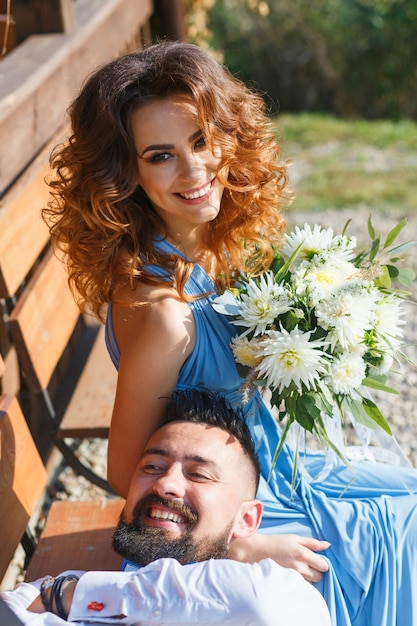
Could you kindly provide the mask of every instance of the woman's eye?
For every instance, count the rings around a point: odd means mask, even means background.
[[[152,163],[157,163],[164,162],[170,159],[171,157],[171,153],[167,153],[163,152],[165,153],[156,153],[151,156],[150,161]]]
[[[195,145],[195,149],[198,149],[206,146],[206,142],[203,136],[202,136],[196,141]]]

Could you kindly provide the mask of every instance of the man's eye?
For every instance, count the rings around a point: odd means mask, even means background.
[[[163,468],[158,465],[152,464],[148,464],[144,466],[143,465],[142,471],[149,474],[153,474],[160,473],[164,471]]]
[[[191,479],[192,480],[200,482],[206,482],[210,480],[210,478],[207,474],[203,474],[198,472],[190,472],[189,475]]]

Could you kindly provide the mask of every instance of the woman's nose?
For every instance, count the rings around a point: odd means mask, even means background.
[[[194,153],[183,155],[181,159],[180,172],[181,177],[187,179],[192,179],[196,177],[203,169],[203,165],[198,157],[198,155]]]

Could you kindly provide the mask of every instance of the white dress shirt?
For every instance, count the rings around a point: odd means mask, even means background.
[[[76,587],[68,620],[83,626],[93,624],[113,624],[147,626],[225,625],[232,626],[330,626],[330,618],[324,599],[316,589],[293,570],[281,567],[269,558],[253,565],[230,560],[213,560],[181,566],[175,559],[160,559],[145,567],[133,572],[78,572],[80,579]],[[34,583],[22,583],[12,592],[4,592],[0,594],[26,626],[64,626],[67,622],[49,613],[37,614],[26,611],[27,607],[39,593],[40,579]],[[93,611],[92,606],[101,609]]]

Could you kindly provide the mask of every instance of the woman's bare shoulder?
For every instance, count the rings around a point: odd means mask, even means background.
[[[135,290],[124,290],[119,292],[117,300],[113,304],[113,325],[117,340],[132,337],[133,333],[136,338],[139,334],[143,339],[144,334],[150,333],[171,336],[173,340],[177,340],[193,332],[192,314],[189,305],[180,299],[176,291],[169,287],[140,284]]]

